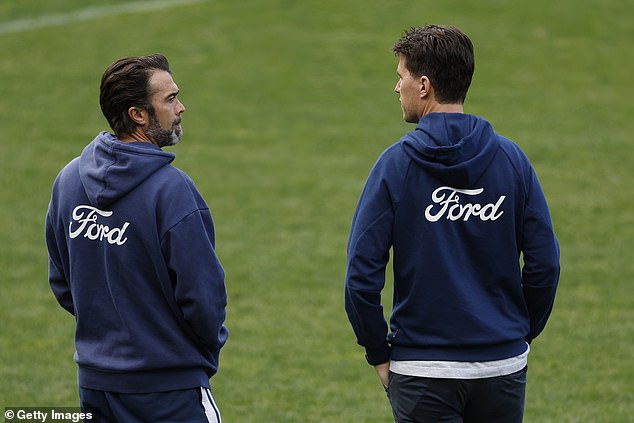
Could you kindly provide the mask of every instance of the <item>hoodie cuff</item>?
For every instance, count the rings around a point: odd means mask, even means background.
[[[380,347],[376,348],[366,348],[366,354],[365,356],[368,364],[375,366],[390,361],[391,350],[389,344],[386,344]]]

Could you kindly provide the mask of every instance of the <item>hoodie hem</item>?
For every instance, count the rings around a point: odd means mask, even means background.
[[[200,387],[210,388],[209,378],[204,368],[164,369],[145,371],[117,372],[99,370],[79,366],[78,371],[78,384],[81,388],[120,393],[139,393],[162,392]]]
[[[470,362],[481,362],[499,360],[505,359],[517,356],[525,352],[527,347],[527,342],[523,339],[520,339],[493,345],[473,346],[424,347],[422,346],[411,347],[407,346],[393,345],[391,351],[391,360],[400,361],[447,361]]]

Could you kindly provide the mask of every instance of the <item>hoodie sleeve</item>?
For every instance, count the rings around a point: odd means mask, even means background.
[[[62,251],[67,250],[63,228],[60,234],[56,229],[56,225],[53,211],[50,204],[46,216],[45,231],[45,236],[48,253],[48,277],[50,286],[59,304],[70,313],[75,315],[73,300],[69,283],[63,266]]]
[[[212,218],[208,209],[198,209],[181,220],[166,233],[162,241],[162,246],[173,281],[175,298],[185,320],[189,324],[201,343],[212,352],[218,352],[227,340],[228,332],[224,324],[226,313],[227,297],[224,280],[224,271],[215,252],[215,236]]]
[[[522,274],[523,291],[530,318],[530,331],[527,337],[528,343],[538,336],[545,326],[553,307],[560,271],[560,255],[558,242],[554,233],[548,208],[544,194],[534,171],[531,166],[527,191],[527,202],[525,208],[522,248],[524,263]]]
[[[387,340],[388,328],[381,303],[381,293],[385,284],[385,272],[391,246],[395,204],[388,183],[389,173],[385,168],[385,160],[379,159],[370,174],[361,195],[353,220],[348,245],[348,255],[345,285],[345,308],[350,322],[356,335],[358,343],[365,348],[368,364],[376,365],[388,361],[390,357],[390,348]]]

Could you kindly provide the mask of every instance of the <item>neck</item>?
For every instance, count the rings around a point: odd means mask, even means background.
[[[149,138],[145,132],[138,127],[136,127],[130,134],[120,138],[120,141],[125,142],[145,142],[153,144],[158,145],[155,141]]]
[[[422,111],[421,118],[426,115],[432,113],[464,113],[464,107],[462,103],[440,103],[434,102],[430,104]]]

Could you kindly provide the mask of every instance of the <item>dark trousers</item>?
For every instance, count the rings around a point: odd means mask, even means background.
[[[406,376],[390,373],[388,393],[396,423],[430,423],[434,422],[453,423],[521,423],[523,418],[527,368],[518,372],[504,376],[481,379],[441,379]]]
[[[206,388],[196,388],[165,392],[141,394],[126,394],[93,390],[79,387],[79,394],[82,413],[92,413],[92,419],[86,421],[93,423],[195,423],[206,422],[221,423],[220,415],[210,390]]]

